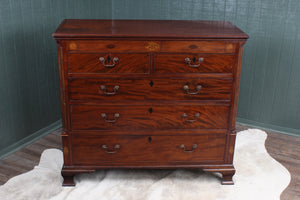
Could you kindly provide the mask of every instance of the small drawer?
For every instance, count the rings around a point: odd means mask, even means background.
[[[130,40],[124,40],[120,39],[122,40],[74,40],[66,41],[66,47],[68,51],[77,52],[117,52],[122,53],[143,52],[147,52],[145,48],[150,41]]]
[[[156,163],[161,162],[183,162],[206,163],[219,162],[223,161],[226,139],[226,134],[214,134],[199,136],[96,136],[85,134],[72,134],[72,153],[73,157],[72,159],[74,164],[91,165],[118,165],[121,163],[148,162]]]
[[[232,73],[234,61],[234,55],[210,54],[155,54],[154,59],[154,69],[155,73],[160,74],[166,74],[187,73]]]
[[[101,79],[79,78],[69,79],[70,95],[71,100],[95,101],[100,100],[114,101],[129,100],[230,100],[232,81],[230,78],[226,79],[218,78],[187,79]]]
[[[237,43],[225,41],[220,41],[215,40],[217,41],[163,41],[161,47],[161,52],[166,52],[191,53],[235,53]]]
[[[68,73],[89,73],[112,74],[148,74],[150,71],[150,55],[146,53],[135,53],[137,54],[129,53],[131,54],[123,53],[68,53]]]
[[[164,105],[88,105],[71,105],[71,126],[72,130],[98,130],[102,131],[109,130],[127,131],[132,130],[132,131],[139,130],[156,130],[179,129],[226,129],[228,125],[229,106],[219,105],[186,105],[175,105],[172,103]]]

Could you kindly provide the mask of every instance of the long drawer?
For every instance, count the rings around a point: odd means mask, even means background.
[[[71,105],[71,130],[122,130],[126,131],[131,130],[133,131],[138,130],[148,130],[179,129],[226,129],[228,124],[229,108],[228,106],[218,105],[191,105],[186,106],[180,105],[175,105],[170,103],[165,105],[154,105],[150,106],[140,105]]]
[[[120,79],[101,79],[78,78],[69,80],[70,96],[70,100],[230,100],[232,81],[231,79],[212,79],[207,78],[199,79]]]
[[[206,163],[209,162],[219,162],[223,160],[226,141],[226,135],[213,134],[200,136],[95,136],[78,134],[76,135],[72,135],[72,151],[73,159],[72,157],[73,164],[81,165],[119,165],[120,163],[141,162],[190,162]]]

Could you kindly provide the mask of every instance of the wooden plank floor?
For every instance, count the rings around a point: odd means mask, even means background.
[[[268,132],[268,137],[266,141],[266,148],[270,155],[285,166],[290,172],[292,176],[291,182],[285,191],[281,194],[281,200],[300,200],[300,137],[289,136],[272,132]],[[9,179],[15,176],[33,169],[34,166],[38,164],[41,153],[46,149],[50,148],[54,148],[61,149],[60,129],[35,142],[20,150],[0,161],[0,185],[4,184]],[[237,131],[248,129],[248,127],[242,126],[237,126]]]

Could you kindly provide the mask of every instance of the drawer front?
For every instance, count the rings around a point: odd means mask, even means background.
[[[73,41],[67,41],[67,45],[66,46],[68,51],[79,52],[95,52],[95,51],[99,52],[103,51],[110,52],[120,52],[124,53],[133,52],[146,52],[147,48],[145,48],[148,44],[148,43],[152,41],[138,41],[118,40],[77,40]]]
[[[230,94],[232,83],[232,79],[214,79],[205,78],[201,79],[134,79],[128,80],[120,79],[122,80],[114,79],[69,79],[70,95],[70,99],[73,100],[125,100],[226,100],[230,99]]]
[[[161,52],[175,52],[182,53],[180,52],[199,53],[235,53],[236,44],[226,41],[163,41],[161,47]]]
[[[74,164],[95,165],[97,164],[102,165],[117,165],[121,163],[140,162],[191,162],[189,161],[202,163],[211,162],[219,162],[223,160],[226,140],[226,134],[215,134],[199,136],[100,136],[82,135],[78,134],[76,135],[72,135],[72,142],[73,162]]]
[[[209,105],[211,106],[193,105],[184,106],[180,105],[169,104],[165,105],[155,105],[151,106],[137,105],[71,105],[71,124],[72,130],[121,130],[125,131],[132,130],[132,131],[139,130],[150,130],[183,129],[226,129],[228,122],[229,107],[221,105]]]
[[[232,73],[233,68],[234,56],[232,55],[210,54],[156,54],[154,57],[154,67],[155,73],[160,74],[188,73]]]
[[[68,53],[68,69],[69,73],[94,73],[107,74],[105,73],[112,74],[118,73],[137,74],[148,74],[150,71],[150,58],[149,54],[143,53],[145,54],[139,53],[134,54],[118,53]]]
[[[176,52],[180,53],[184,52],[195,53],[235,53],[236,44],[225,41],[171,41],[164,41],[152,40],[143,41],[113,40],[77,40],[73,41],[66,41],[67,43],[66,47],[68,51],[79,52],[93,52],[97,51],[118,52],[126,52],[124,53],[133,52]]]

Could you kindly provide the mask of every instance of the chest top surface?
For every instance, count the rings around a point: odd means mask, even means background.
[[[231,23],[227,21],[198,21],[176,20],[94,20],[72,19],[67,19],[62,22],[53,35],[53,37],[57,39],[79,38],[85,38],[89,39],[96,38],[153,38],[180,38],[203,39],[247,39],[248,35]]]

